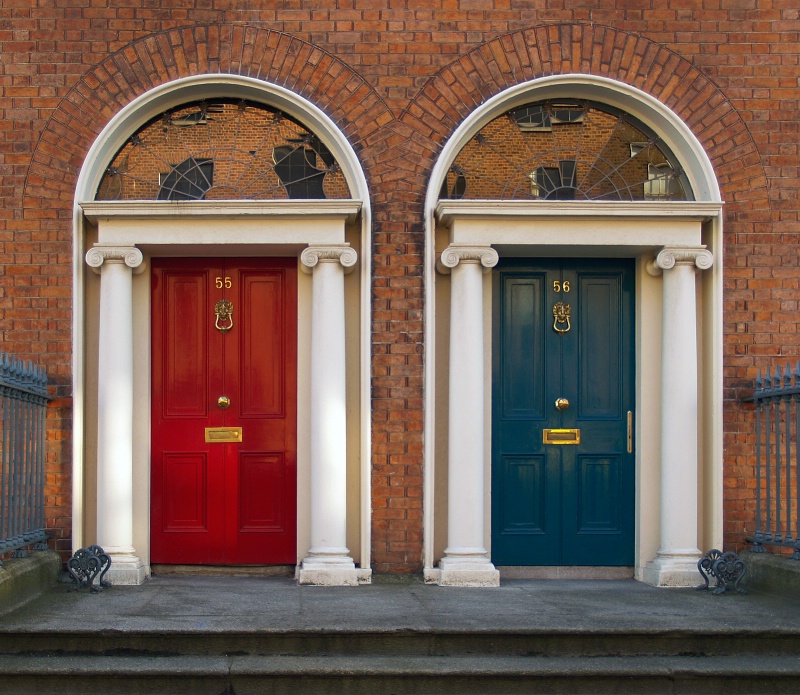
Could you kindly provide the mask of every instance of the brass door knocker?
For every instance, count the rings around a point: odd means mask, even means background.
[[[570,316],[571,308],[570,304],[562,302],[557,302],[553,307],[554,324],[553,325],[554,330],[559,333],[565,333],[569,331],[571,327],[570,320]]]
[[[233,307],[231,301],[226,299],[221,299],[216,304],[214,310],[216,317],[215,326],[220,332],[224,333],[230,330],[233,326],[233,320],[232,316],[233,312]]]

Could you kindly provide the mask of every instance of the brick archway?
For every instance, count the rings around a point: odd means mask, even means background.
[[[424,192],[439,152],[456,127],[483,102],[507,88],[544,75],[581,73],[605,76],[638,87],[663,102],[690,127],[711,158],[726,204],[726,231],[749,228],[771,218],[768,184],[757,149],[745,122],[720,89],[687,59],[643,36],[605,26],[582,24],[544,24],[494,37],[442,67],[401,112],[392,112],[372,85],[344,61],[329,52],[283,32],[238,24],[188,26],[146,36],[110,55],[84,75],[56,107],[40,136],[25,181],[21,215],[63,243],[68,243],[76,176],[92,143],[114,114],[136,97],[171,79],[213,72],[244,75],[272,81],[295,91],[324,110],[350,139],[370,184],[374,209],[373,342],[373,428],[377,444],[373,448],[373,560],[378,571],[409,571],[422,566],[421,499],[423,409],[422,400]],[[750,367],[736,368],[736,378],[743,378]],[[402,438],[393,432],[403,427]]]
[[[549,25],[506,35],[490,41],[443,68],[423,89],[398,120],[413,126],[426,136],[433,151],[449,145],[448,157],[453,156],[452,135],[467,122],[479,127],[474,115],[487,103],[505,92],[520,91],[523,84],[547,77],[557,83],[559,76],[603,78],[634,87],[667,108],[685,125],[704,152],[710,177],[718,183],[725,206],[726,233],[723,238],[720,225],[712,235],[717,241],[717,256],[724,264],[723,249],[738,221],[748,230],[754,221],[768,221],[771,213],[767,178],[754,140],[746,124],[722,91],[691,63],[675,53],[645,38],[606,27],[578,25]],[[717,445],[713,472],[703,474],[720,502],[705,523],[721,539],[723,515],[722,502],[723,470],[732,464],[722,460],[722,447]],[[426,459],[433,455],[432,405],[426,400]],[[440,182],[435,169],[428,184],[429,198],[434,197]],[[723,366],[724,338],[720,329],[718,344],[720,376]],[[722,308],[722,280],[720,274],[715,294],[717,307]],[[427,491],[423,507],[430,512],[433,506],[433,492]],[[717,433],[721,445],[723,434],[720,404]],[[727,522],[731,502],[725,502],[724,517]],[[722,392],[722,377],[713,392]],[[433,383],[431,372],[426,374],[426,383]],[[431,210],[426,204],[426,225]],[[426,314],[429,325],[433,315]]]
[[[358,73],[335,56],[304,41],[283,33],[249,26],[229,25],[201,25],[166,31],[140,39],[108,57],[87,73],[61,102],[50,118],[35,149],[25,184],[25,210],[29,210],[70,209],[77,175],[89,149],[104,127],[118,111],[133,100],[159,85],[184,77],[211,74],[243,76],[265,81],[288,89],[315,104],[333,120],[350,139],[356,151],[364,150],[367,139],[392,117],[383,101]]]

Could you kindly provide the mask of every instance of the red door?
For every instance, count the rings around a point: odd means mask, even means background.
[[[295,564],[296,556],[296,259],[154,259],[152,273],[151,562],[169,564]],[[231,316],[214,313],[225,309],[220,300],[230,301]]]

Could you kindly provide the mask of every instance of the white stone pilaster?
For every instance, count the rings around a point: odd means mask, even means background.
[[[438,584],[446,586],[499,586],[499,573],[491,562],[484,544],[485,523],[484,516],[484,429],[485,425],[483,284],[482,275],[498,263],[498,253],[490,247],[468,247],[450,246],[443,252],[438,265],[440,272],[451,272],[449,380],[448,493],[448,521],[447,546],[439,563]]]
[[[358,583],[357,570],[346,546],[346,393],[344,272],[356,265],[357,253],[347,245],[307,247],[301,254],[301,269],[312,274],[311,383],[310,444],[311,466],[311,545],[297,575],[301,584],[328,585],[354,585]]]
[[[656,558],[646,566],[643,578],[654,586],[692,587],[698,583],[697,563],[701,555],[698,545],[698,412],[697,308],[695,282],[696,269],[707,270],[713,263],[713,255],[704,247],[689,248],[664,248],[657,256],[653,270],[663,272],[662,357],[661,390],[661,475],[660,546]]]
[[[86,263],[101,275],[99,328],[98,384],[97,541],[112,560],[107,579],[116,584],[139,584],[146,578],[146,569],[133,546],[133,351],[132,273],[144,270],[142,252],[134,247],[95,246],[86,253]]]

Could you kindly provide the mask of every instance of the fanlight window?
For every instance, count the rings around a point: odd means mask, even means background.
[[[166,112],[139,129],[114,157],[101,182],[96,196],[97,200],[166,200],[170,201],[268,199],[345,199],[351,197],[345,179],[333,155],[315,135],[299,122],[278,110],[252,102],[219,99],[190,103]]]
[[[532,103],[508,112],[489,123],[463,147],[450,169],[441,190],[441,198],[488,199],[521,199],[561,201],[681,201],[693,199],[689,184],[675,157],[657,135],[636,119],[612,107],[588,101],[553,101]]]

